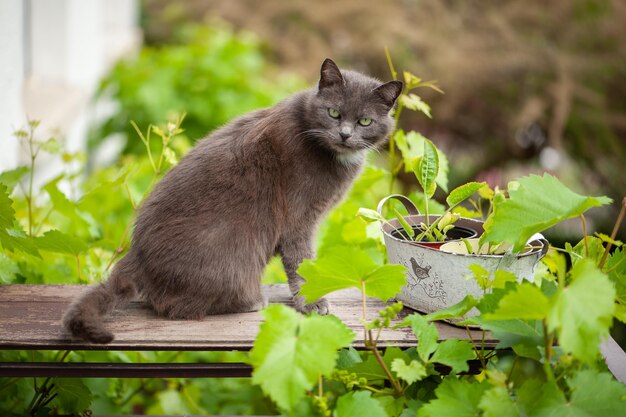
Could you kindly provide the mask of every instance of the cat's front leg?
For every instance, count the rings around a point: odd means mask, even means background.
[[[302,260],[314,258],[315,254],[309,239],[303,238],[281,242],[277,251],[281,254],[284,268],[287,275],[289,288],[293,296],[294,308],[301,313],[307,313],[316,312],[323,315],[328,314],[330,305],[326,298],[321,298],[313,303],[307,304],[304,297],[299,295],[300,287],[306,280],[299,275],[296,272]]]

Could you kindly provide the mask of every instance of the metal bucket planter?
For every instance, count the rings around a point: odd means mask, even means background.
[[[382,227],[389,262],[406,266],[406,284],[396,298],[405,305],[421,312],[429,313],[449,307],[459,302],[468,294],[480,299],[484,292],[473,279],[465,279],[470,273],[469,265],[478,264],[487,270],[493,272],[499,269],[511,272],[521,279],[533,280],[538,262],[548,250],[549,244],[543,238],[529,243],[533,248],[519,255],[485,255],[461,254],[446,252],[438,249],[444,242],[433,244],[425,242],[414,242],[406,239],[400,231],[402,227],[398,220],[391,220]],[[387,199],[394,198],[402,202],[410,215],[404,218],[411,225],[418,225],[426,220],[408,198],[398,195],[392,195],[382,200],[378,207],[379,214]],[[483,232],[482,222],[461,217],[454,226],[474,230],[479,237]],[[472,309],[459,320],[478,315],[477,309]],[[431,216],[429,220],[433,221],[439,216]]]

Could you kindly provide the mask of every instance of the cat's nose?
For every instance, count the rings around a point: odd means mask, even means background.
[[[342,127],[339,133],[340,137],[341,135],[342,140],[346,140],[352,136],[352,129],[351,129],[348,127]]]

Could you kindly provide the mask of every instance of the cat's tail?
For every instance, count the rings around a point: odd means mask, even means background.
[[[105,328],[102,317],[114,309],[118,302],[134,298],[138,292],[135,272],[129,255],[118,262],[108,280],[90,289],[72,303],[66,312],[62,320],[64,329],[74,336],[95,343],[103,344],[110,343],[115,336]]]

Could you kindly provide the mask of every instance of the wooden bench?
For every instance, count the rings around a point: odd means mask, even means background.
[[[143,302],[132,302],[116,310],[106,318],[106,325],[115,333],[115,340],[107,345],[98,345],[69,339],[62,334],[60,320],[69,303],[79,294],[86,290],[86,286],[76,285],[0,285],[0,350],[67,350],[78,351],[97,350],[120,351],[250,351],[263,318],[259,312],[211,316],[199,321],[176,321],[157,317]],[[123,377],[142,378],[157,377],[161,378],[192,377],[247,377],[251,375],[251,367],[243,363],[120,363],[30,362],[26,363],[2,362],[0,366],[0,377]],[[353,346],[357,349],[364,349],[361,298],[359,291],[344,290],[329,295],[332,313],[355,331],[356,337]],[[415,337],[408,328],[382,331],[379,346],[384,347],[397,347],[406,348],[417,345]],[[452,338],[468,339],[477,344],[482,343],[482,331],[471,331],[450,325],[437,323],[441,340]],[[271,285],[264,288],[271,303],[291,304],[289,291],[286,285]],[[374,299],[368,299],[368,318],[377,318],[377,311],[385,307],[383,303]],[[494,347],[497,342],[488,336],[484,341],[486,347]],[[406,309],[400,315],[400,319],[414,311]],[[478,363],[473,363],[470,372],[478,369]]]
[[[107,327],[115,333],[116,339],[107,346],[72,340],[63,336],[60,324],[61,317],[71,301],[87,287],[79,285],[0,285],[0,350],[62,350],[83,351],[96,350],[121,351],[250,351],[263,318],[259,312],[212,316],[208,316],[199,321],[175,321],[157,317],[143,302],[131,302],[116,310],[106,318]],[[250,377],[252,368],[244,363],[148,363],[0,362],[0,377],[51,377],[144,378]],[[356,337],[352,347],[365,349],[361,319],[361,294],[355,290],[344,290],[329,295],[332,313],[355,331]],[[441,340],[456,338],[469,340],[476,345],[492,348],[498,343],[488,333],[484,340],[481,331],[468,330],[443,323],[436,323]],[[602,351],[609,368],[619,381],[626,383],[626,354],[611,337],[602,344]],[[416,340],[409,328],[382,331],[379,346],[406,348],[416,346]],[[263,287],[271,303],[291,304],[287,285],[272,285]],[[377,318],[377,313],[385,304],[374,299],[368,299],[368,319]],[[479,371],[479,362],[470,360],[470,374]],[[414,312],[404,308],[398,320]]]

